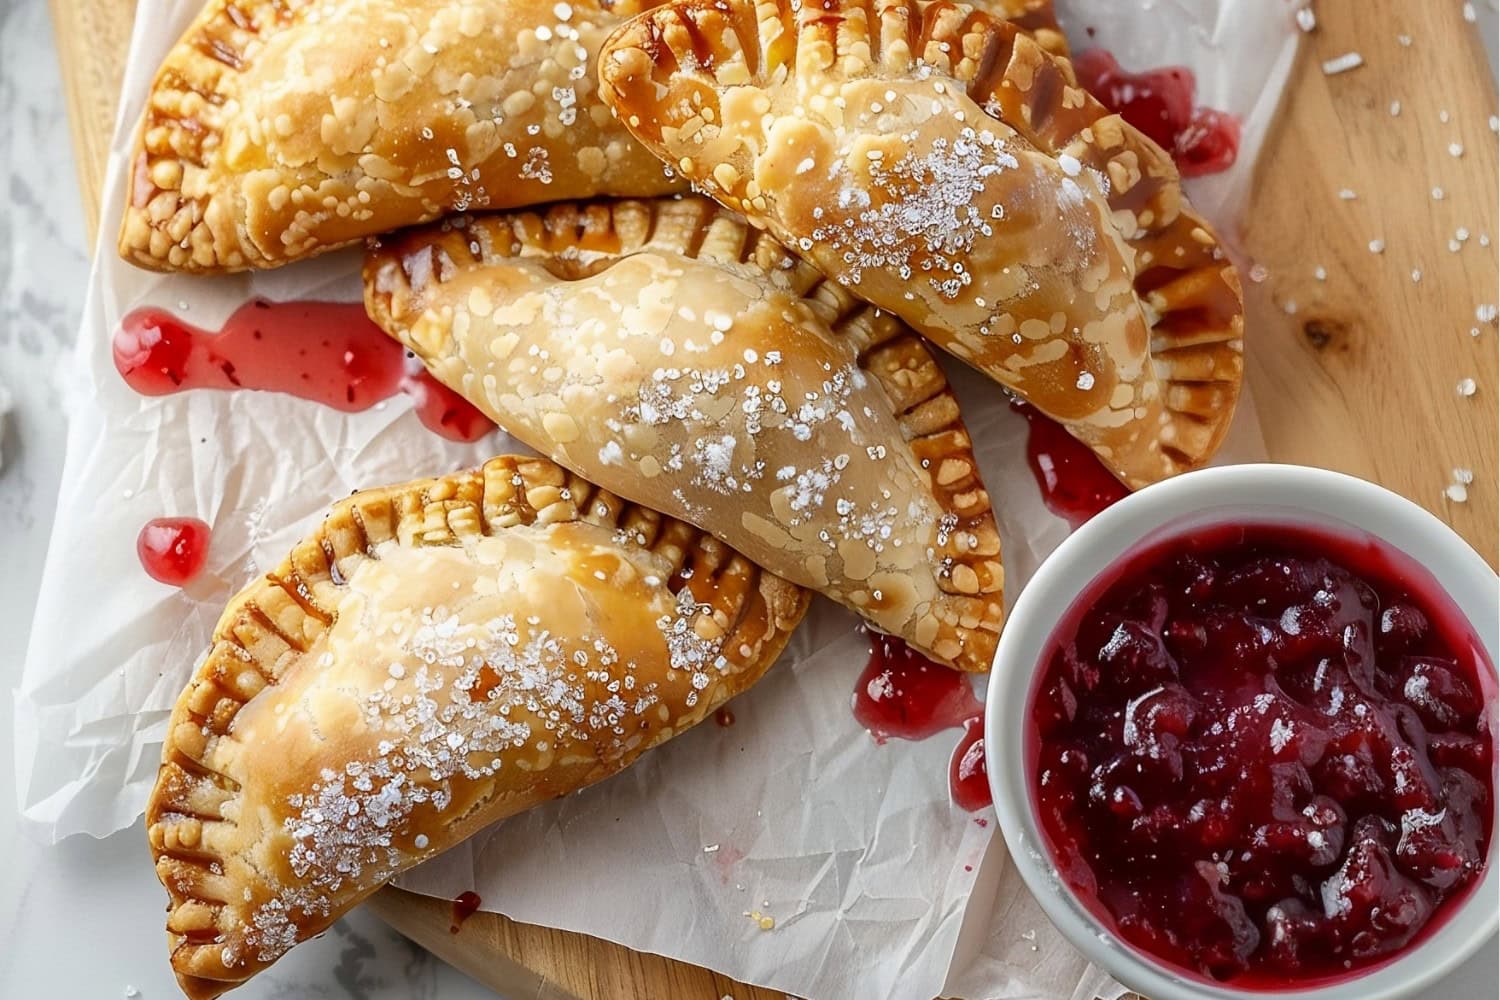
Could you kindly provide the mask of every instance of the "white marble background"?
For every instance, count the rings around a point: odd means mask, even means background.
[[[17,831],[9,701],[23,656],[61,470],[67,407],[66,353],[75,336],[87,277],[88,251],[50,22],[44,0],[0,0],[0,397],[13,396],[14,410],[0,422],[0,760],[0,998],[56,997],[62,1000],[132,997],[163,1000],[179,996],[163,956],[163,892],[153,876],[140,827],[101,841],[75,837],[52,849],[39,847]],[[316,942],[301,946],[244,992],[245,998],[285,998],[478,1000],[495,995],[414,946],[373,918],[356,912]],[[1496,995],[1493,946],[1430,994],[1442,1000],[1489,1000]],[[1481,20],[1493,59],[1496,18],[1491,0],[1480,0]]]

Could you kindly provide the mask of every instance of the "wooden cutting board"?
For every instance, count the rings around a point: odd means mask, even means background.
[[[1344,471],[1381,483],[1425,506],[1456,528],[1493,566],[1497,559],[1497,390],[1497,324],[1478,320],[1477,307],[1498,302],[1496,89],[1482,49],[1457,0],[1316,0],[1317,29],[1306,39],[1281,117],[1262,156],[1251,211],[1235,241],[1259,266],[1245,284],[1252,320],[1247,335],[1249,376],[1271,458]],[[707,971],[576,934],[516,923],[495,914],[477,914],[454,936],[448,903],[387,888],[366,904],[398,930],[506,996],[542,1000],[611,1000],[628,997],[774,1000],[779,994],[747,987]],[[105,164],[135,0],[51,0],[83,194],[91,227],[97,227]],[[1322,63],[1351,51],[1363,55],[1363,67],[1328,77]],[[1473,471],[1465,502],[1444,496],[1457,468]],[[1472,396],[1457,388],[1473,379]]]

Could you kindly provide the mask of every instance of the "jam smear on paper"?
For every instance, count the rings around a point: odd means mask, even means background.
[[[987,774],[983,720],[983,716],[979,715],[966,720],[963,725],[964,732],[953,754],[950,764],[950,790],[953,801],[961,808],[971,812],[976,812],[992,804],[992,796]]]
[[[197,576],[204,566],[211,537],[211,529],[204,521],[193,518],[158,518],[147,522],[138,534],[136,547],[139,560],[149,576],[162,583],[178,587],[183,586]]]
[[[852,710],[857,721],[869,731],[878,745],[890,738],[919,741],[949,729],[962,729],[964,733],[950,763],[950,792],[954,804],[973,812],[991,804],[984,762],[983,707],[975,696],[967,675],[926,659],[898,638],[869,631],[870,656],[852,697]]]
[[[891,737],[909,740],[923,740],[945,729],[961,727],[966,720],[982,713],[982,708],[973,693],[969,678],[963,673],[930,661],[898,638],[870,632],[870,658],[858,681],[852,700],[854,717],[881,744]]]
[[[457,934],[466,920],[479,910],[482,903],[481,895],[473,891],[465,891],[454,899],[452,905],[452,917],[450,927],[450,933]]]
[[[1101,511],[1129,494],[1129,490],[1113,476],[1088,447],[1030,404],[1017,400],[1012,402],[1012,408],[1023,415],[1028,423],[1027,460],[1048,509],[1076,529]]]
[[[361,411],[400,394],[408,395],[422,424],[441,436],[460,442],[478,441],[495,427],[486,417],[455,392],[435,380],[413,357],[368,319],[361,304],[308,301],[273,302],[255,298],[237,309],[216,333],[191,326],[169,312],[155,308],[137,309],[126,316],[114,335],[112,347],[116,368],[131,387],[144,395],[166,395],[190,389],[246,389],[281,392],[347,412]]]
[[[1222,172],[1235,164],[1241,139],[1241,123],[1229,113],[1196,105],[1196,78],[1186,67],[1172,66],[1137,72],[1125,71],[1111,53],[1102,49],[1091,49],[1078,54],[1073,60],[1080,83],[1108,108],[1118,114],[1169,152],[1185,178]]]
[[[1429,935],[1482,880],[1492,834],[1496,676],[1468,622],[1427,571],[1384,543],[1279,523],[1217,525],[1152,545],[1119,562],[1065,614],[1045,653],[1030,705],[1031,794],[1054,863],[1081,900],[1132,945],[1198,976],[1250,989],[1312,988],[1396,957]]]

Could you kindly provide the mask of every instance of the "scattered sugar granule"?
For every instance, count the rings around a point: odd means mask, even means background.
[[[414,839],[414,846],[419,850],[426,849],[429,845],[430,841],[427,835],[423,834],[418,834]]]
[[[1322,69],[1325,75],[1330,76],[1337,75],[1357,68],[1363,65],[1364,60],[1359,52],[1352,51],[1326,61],[1322,65]]]
[[[1474,6],[1472,2],[1464,2],[1462,10],[1462,14],[1466,22],[1471,23],[1475,23],[1477,19],[1477,14]]]
[[[1431,193],[1432,200],[1441,201],[1445,198],[1445,190],[1441,187],[1433,187]]]
[[[1036,942],[1037,938],[1037,934],[1035,930],[1027,930],[1020,935],[1022,939],[1028,943],[1031,950],[1035,952],[1039,950],[1038,946]]]
[[[1465,242],[1470,238],[1470,231],[1465,227],[1458,227],[1455,232],[1455,239],[1459,241],[1460,243]]]
[[[1401,101],[1392,101],[1389,107],[1389,114],[1393,117],[1398,117],[1402,109]]]
[[[1482,323],[1495,323],[1500,316],[1500,306],[1494,303],[1485,303],[1476,307],[1475,314],[1477,320]]]
[[[1379,239],[1370,240],[1369,247],[1369,251],[1373,254],[1382,254],[1385,249],[1385,244],[1383,240]]]
[[[133,1000],[141,995],[139,989],[133,985],[127,984],[123,990],[123,996],[129,1000]]]
[[[1403,47],[1410,47],[1413,43],[1411,36],[1404,34],[1399,34],[1397,37],[1398,43]]]
[[[1258,284],[1265,282],[1270,274],[1263,264],[1255,263],[1251,268],[1249,272],[1249,276],[1252,282]]]
[[[1466,486],[1459,483],[1454,483],[1446,487],[1443,494],[1451,501],[1457,503],[1463,503],[1467,501],[1468,495]]]
[[[1462,144],[1457,142],[1451,142],[1448,147],[1449,155],[1455,158],[1461,158],[1464,154],[1464,148]]]
[[[1492,132],[1500,132],[1500,115],[1491,115],[1489,118],[1489,126]]]
[[[1298,307],[1295,300],[1287,300],[1283,305],[1284,312],[1288,315],[1295,315],[1298,311]]]
[[[1457,253],[1462,249],[1462,244],[1457,238],[1448,240],[1448,248],[1450,252]]]
[[[1452,471],[1455,482],[1465,485],[1469,485],[1473,483],[1474,479],[1474,474],[1471,469],[1460,467],[1455,467]]]
[[[1441,109],[1439,115],[1439,119],[1440,123],[1446,124],[1450,122],[1451,118],[1450,113],[1445,109]]]
[[[1459,396],[1467,398],[1476,395],[1477,387],[1475,380],[1471,377],[1465,377],[1458,382],[1456,386],[1456,391]]]
[[[1311,7],[1304,7],[1297,10],[1295,16],[1298,27],[1305,33],[1312,32],[1317,27],[1316,15]]]
[[[1357,194],[1353,189],[1345,188],[1338,191],[1338,196],[1341,200],[1350,201],[1357,199]]]
[[[1088,391],[1095,385],[1095,377],[1089,372],[1085,371],[1079,374],[1076,383],[1076,387],[1082,391]]]
[[[1419,269],[1413,269],[1411,272],[1411,279],[1413,283],[1420,283],[1422,276],[1422,271]]]
[[[1320,282],[1326,281],[1327,277],[1327,272],[1325,268],[1321,266],[1315,268],[1313,273],[1316,280]]]
[[[718,852],[720,849],[720,845],[716,843],[714,844],[703,846],[703,854],[712,854]]]

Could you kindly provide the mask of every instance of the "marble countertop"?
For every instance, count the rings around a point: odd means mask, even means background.
[[[77,836],[51,849],[31,841],[17,829],[10,731],[10,693],[19,677],[62,464],[66,421],[64,385],[67,359],[79,319],[90,264],[50,23],[45,0],[0,1],[0,334],[0,384],[15,400],[0,434],[0,659],[0,719],[0,893],[0,997],[141,998],[161,1000],[179,996],[165,959],[163,936],[164,895],[151,870],[140,826],[100,841]],[[496,995],[427,954],[372,917],[356,911],[323,937],[297,949],[243,993],[247,1000],[258,997],[475,1000]],[[1429,993],[1445,1000],[1478,1000],[1495,996],[1494,946]]]

